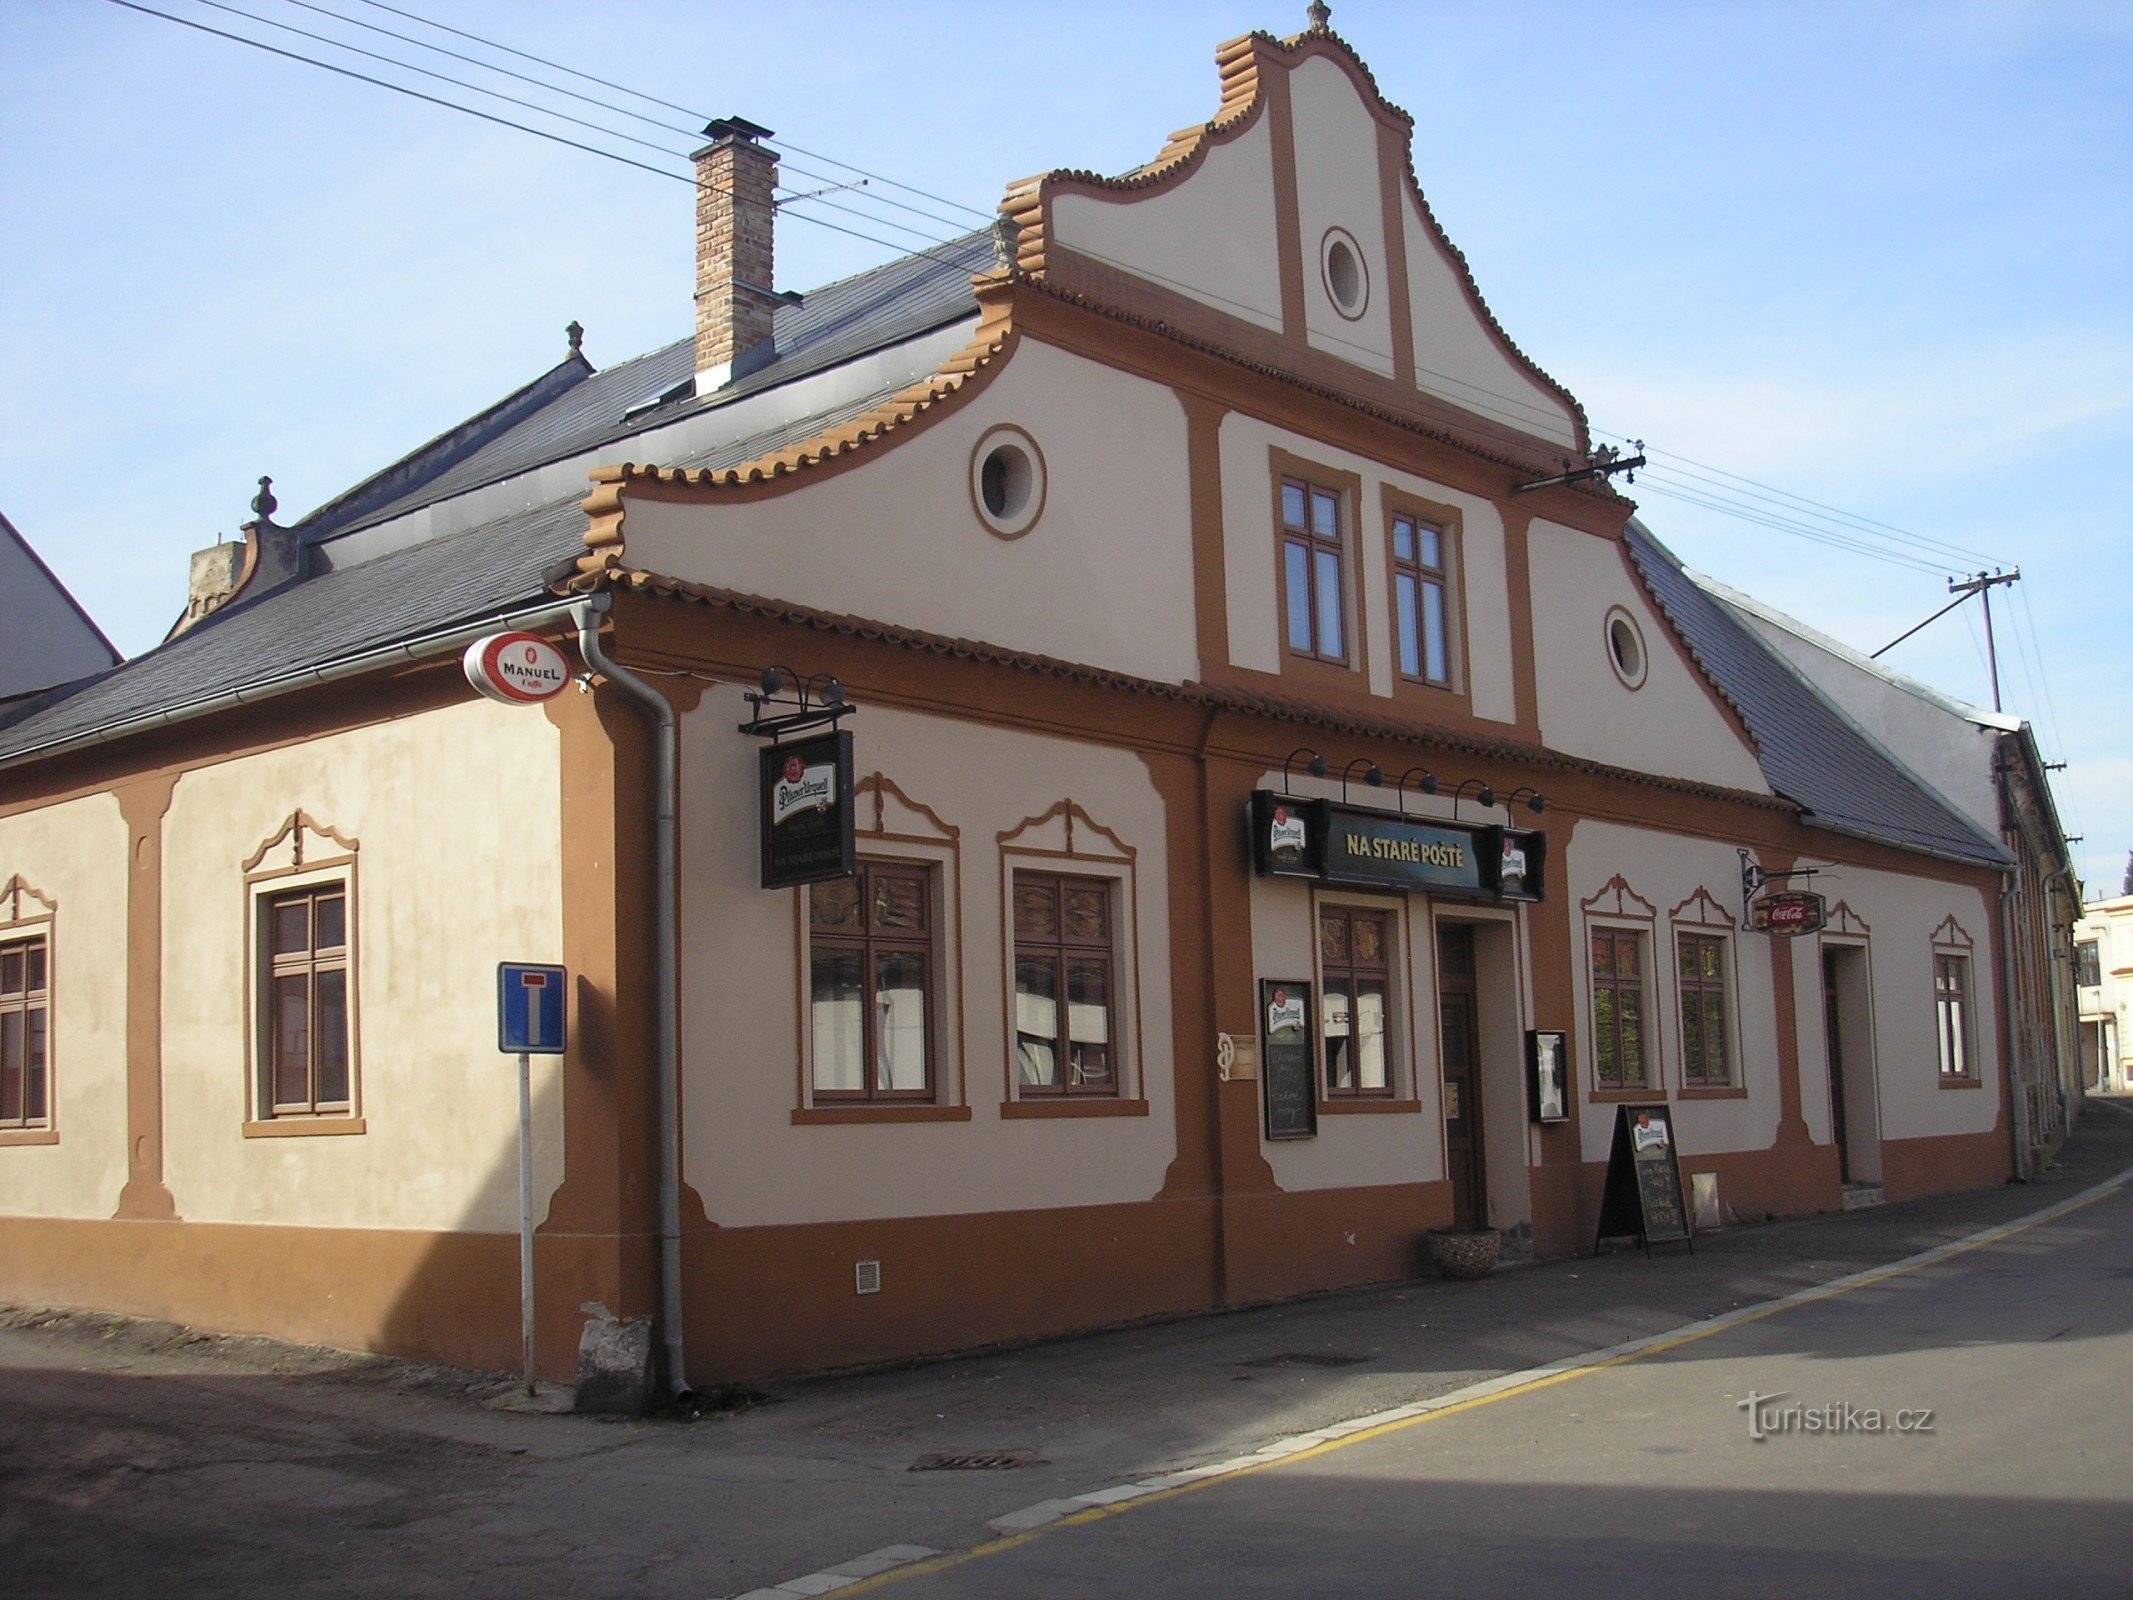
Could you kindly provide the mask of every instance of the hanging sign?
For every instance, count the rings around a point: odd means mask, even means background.
[[[1538,831],[1503,828],[1490,831],[1500,836],[1494,852],[1499,864],[1496,876],[1496,892],[1499,900],[1541,903],[1545,894],[1546,835]]]
[[[856,871],[851,733],[836,732],[795,742],[765,746],[759,752],[759,791],[762,885],[766,888],[785,887],[851,875]]]
[[[1635,1235],[1648,1255],[1653,1242],[1685,1242],[1693,1254],[1693,1239],[1685,1205],[1669,1108],[1665,1104],[1639,1105],[1619,1104],[1596,1241]]]
[[[469,684],[487,698],[501,703],[519,705],[544,702],[560,695],[572,680],[569,661],[551,641],[529,632],[513,631],[483,636],[468,647],[461,660]]]
[[[1263,1036],[1260,1057],[1266,1137],[1270,1140],[1309,1138],[1317,1133],[1311,1021],[1311,983],[1285,980],[1262,980],[1259,985],[1260,1019]]]
[[[1252,854],[1255,871],[1262,876],[1298,876],[1316,878],[1321,876],[1325,836],[1325,802],[1260,790],[1251,797]]]
[[[1780,936],[1797,936],[1817,932],[1824,927],[1826,920],[1826,902],[1820,894],[1809,891],[1780,891],[1766,894],[1749,905],[1750,929]]]

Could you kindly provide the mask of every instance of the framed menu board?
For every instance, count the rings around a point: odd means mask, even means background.
[[[1266,1138],[1272,1141],[1314,1137],[1316,1132],[1316,1106],[1312,1016],[1312,984],[1293,980],[1261,980],[1259,984],[1259,1016],[1262,1040],[1260,1065]]]
[[[1684,1242],[1693,1254],[1693,1237],[1684,1201],[1669,1107],[1664,1104],[1641,1105],[1620,1104],[1618,1112],[1595,1247],[1605,1238],[1636,1237],[1648,1255],[1653,1242]]]

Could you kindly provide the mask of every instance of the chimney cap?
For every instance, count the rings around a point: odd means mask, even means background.
[[[704,136],[715,141],[731,137],[747,141],[765,140],[774,137],[772,130],[740,117],[727,117],[713,120],[707,124],[704,130]]]

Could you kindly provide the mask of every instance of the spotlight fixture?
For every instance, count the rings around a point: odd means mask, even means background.
[[[1511,793],[1506,802],[1507,806],[1515,806],[1523,795],[1526,799],[1525,803],[1530,811],[1536,815],[1545,812],[1545,798],[1539,791],[1529,786],[1520,786]]]
[[[1421,778],[1416,787],[1423,795],[1434,795],[1438,788],[1438,780],[1434,774],[1419,767],[1412,767],[1400,775],[1396,785],[1396,793],[1401,813],[1404,816],[1404,796],[1409,778],[1420,772]]]
[[[1289,782],[1291,767],[1299,756],[1310,756],[1305,770],[1310,776],[1322,778],[1327,776],[1329,768],[1325,758],[1308,747],[1297,747],[1285,760],[1283,766],[1283,794],[1290,793]]]
[[[1383,771],[1377,763],[1360,757],[1349,762],[1344,769],[1341,781],[1343,802],[1348,801],[1348,784],[1358,765],[1366,767],[1362,778],[1371,787],[1380,787],[1384,780]]]
[[[1457,820],[1459,803],[1469,787],[1479,785],[1478,791],[1475,796],[1477,803],[1484,809],[1491,809],[1497,804],[1497,796],[1492,786],[1482,779],[1470,778],[1461,782],[1454,791],[1454,801],[1453,818]]]

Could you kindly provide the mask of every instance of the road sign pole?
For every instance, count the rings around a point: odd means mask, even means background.
[[[520,1253],[523,1375],[527,1396],[535,1395],[532,1176],[530,1071],[530,1054],[522,1052],[518,1056]]]

